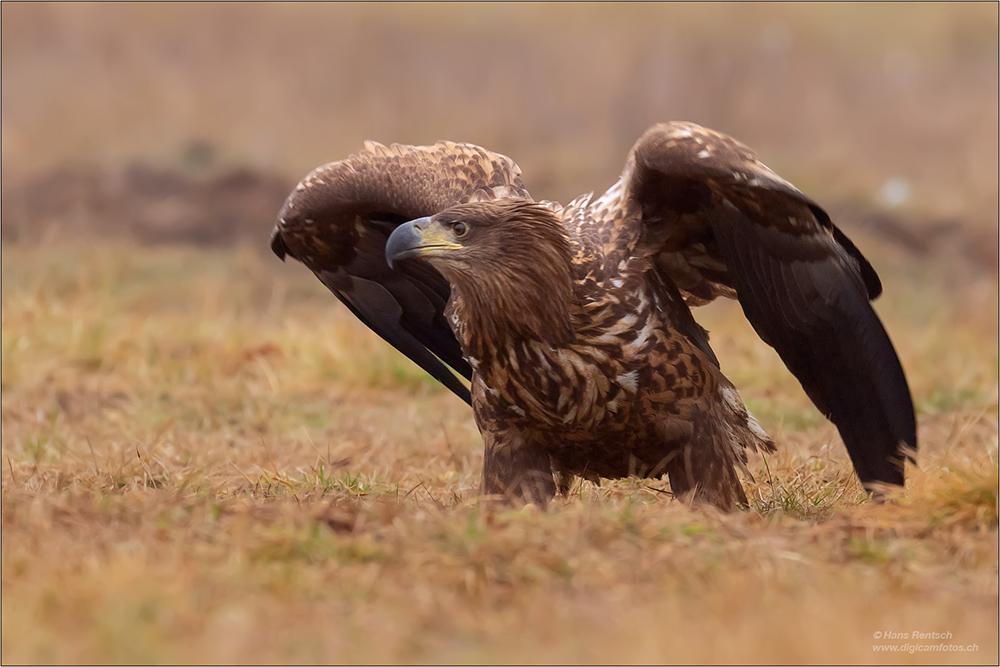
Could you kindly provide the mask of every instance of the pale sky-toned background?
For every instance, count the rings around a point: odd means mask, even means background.
[[[515,158],[534,197],[565,200],[587,190],[604,190],[620,172],[628,148],[646,127],[660,120],[687,119],[727,132],[757,149],[764,161],[819,200],[903,201],[904,208],[996,227],[998,186],[998,16],[996,3],[800,5],[636,4],[453,5],[341,4],[2,4],[2,174],[14,184],[65,164],[118,169],[136,162],[181,169],[195,146],[210,146],[215,166],[246,166],[296,180],[318,164],[347,156],[366,139],[417,144],[445,138],[477,143]]]

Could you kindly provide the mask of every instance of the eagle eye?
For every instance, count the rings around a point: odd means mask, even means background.
[[[456,238],[460,238],[465,236],[468,232],[468,228],[466,224],[462,222],[456,222],[452,224],[452,231]]]

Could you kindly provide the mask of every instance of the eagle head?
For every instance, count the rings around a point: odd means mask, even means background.
[[[504,199],[460,204],[432,216],[416,219],[398,226],[386,242],[386,260],[391,267],[402,260],[423,260],[437,269],[460,294],[465,306],[461,316],[469,318],[471,326],[494,340],[527,335],[559,345],[573,338],[569,309],[572,292],[572,253],[569,238],[560,218],[549,209],[529,200]]]

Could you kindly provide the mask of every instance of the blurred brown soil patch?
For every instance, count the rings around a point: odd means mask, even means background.
[[[177,243],[182,244],[225,246],[245,241],[263,248],[281,205],[294,184],[282,176],[245,167],[228,170],[216,170],[207,175],[135,164],[117,174],[98,167],[64,167],[19,184],[4,185],[2,196],[2,242],[31,243],[102,238],[130,239],[143,244]],[[940,261],[961,261],[977,272],[998,275],[998,228],[957,218],[944,218],[908,211],[894,211],[861,201],[844,201],[827,206],[835,222],[849,232],[859,229],[913,256]]]
[[[165,170],[140,164],[135,164],[117,174],[97,167],[63,167],[19,185],[2,187],[2,241],[35,243],[50,240],[85,240],[89,238],[128,238],[144,244],[185,243],[200,245],[229,245],[244,239],[257,239],[264,243],[281,205],[294,184],[274,174],[240,168],[203,175]]]
[[[861,229],[867,233],[914,256],[941,261],[955,260],[966,262],[970,268],[997,276],[1000,263],[1000,236],[998,228],[983,224],[968,223],[958,218],[940,218],[919,213],[888,211],[875,206],[857,202],[843,202],[828,208],[834,222],[844,230]]]

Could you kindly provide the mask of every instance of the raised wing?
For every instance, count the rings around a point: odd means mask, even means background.
[[[668,123],[651,128],[634,146],[623,176],[626,195],[642,208],[641,250],[653,253],[658,270],[673,280],[691,306],[701,304],[720,296],[736,296],[757,334],[775,349],[817,407],[838,426],[860,480],[868,487],[873,483],[904,484],[903,460],[917,447],[915,414],[906,378],[889,338],[869,302],[882,292],[876,271],[820,207],[761,163],[750,149],[730,138],[690,123]]]
[[[468,389],[441,361],[469,380],[472,373],[443,314],[451,291],[447,281],[426,262],[410,262],[391,270],[385,260],[386,239],[398,225],[412,219],[432,215],[459,203],[508,197],[529,197],[520,179],[520,170],[510,158],[471,145],[442,142],[426,147],[394,145],[389,147],[366,141],[365,150],[344,160],[318,167],[297,185],[282,207],[271,241],[272,250],[281,258],[291,256],[307,266],[366,325],[467,402],[471,402]]]

